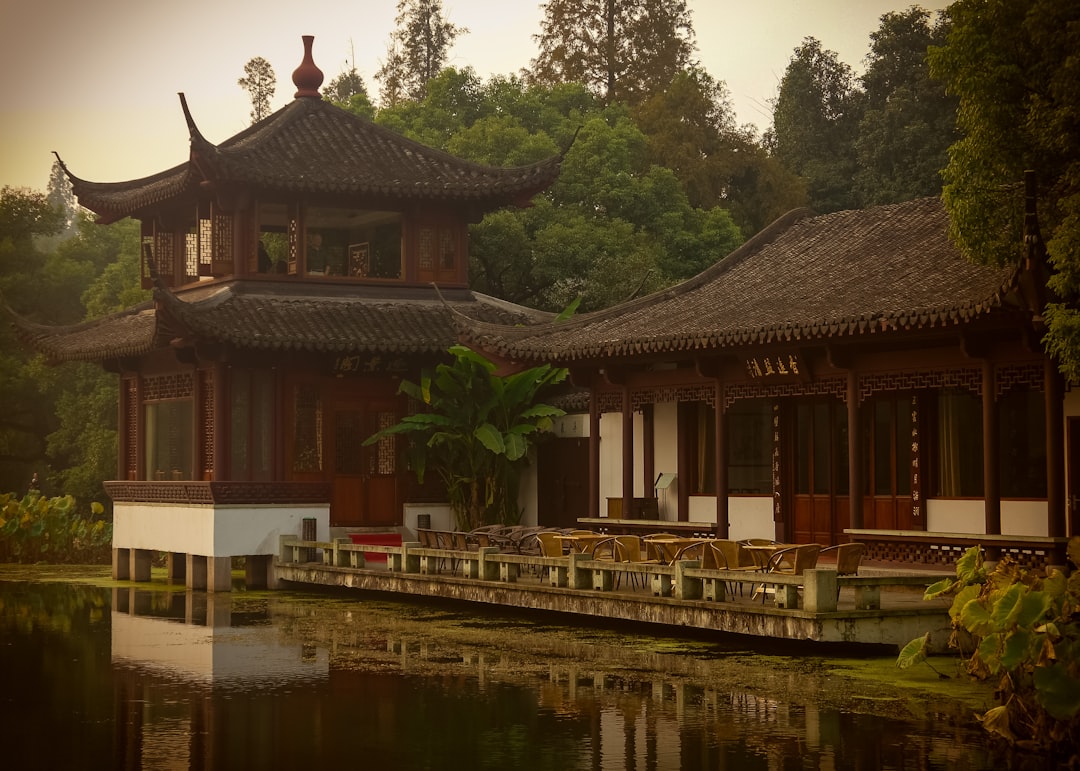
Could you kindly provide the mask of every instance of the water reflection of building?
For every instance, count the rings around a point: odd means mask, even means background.
[[[117,766],[129,768],[194,768],[214,765],[212,758],[221,756],[221,746],[238,740],[230,737],[229,725],[237,725],[236,715],[248,715],[247,705],[235,709],[220,694],[236,692],[238,699],[253,699],[261,693],[299,686],[308,688],[329,678],[329,652],[287,637],[270,623],[267,613],[234,613],[232,594],[193,592],[153,592],[124,588],[113,589],[111,658],[113,667]],[[259,750],[249,756],[258,759]]]
[[[119,588],[113,590],[112,639],[112,660],[115,667],[132,667],[163,674],[167,679],[210,685],[241,685],[248,688],[262,684],[278,686],[290,680],[308,681],[327,677],[329,667],[327,652],[312,656],[301,643],[285,640],[266,623],[246,617],[239,624],[233,625],[231,595],[187,592],[159,594]]]

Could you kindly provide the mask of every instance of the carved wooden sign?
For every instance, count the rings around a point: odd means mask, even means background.
[[[755,356],[746,358],[745,363],[747,373],[752,379],[803,378],[806,374],[800,356],[797,352],[790,352]]]

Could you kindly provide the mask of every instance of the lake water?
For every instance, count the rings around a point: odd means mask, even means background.
[[[472,607],[396,602],[374,595],[241,591],[219,596],[151,584],[149,590],[111,584],[104,569],[9,568],[0,567],[0,716],[3,768],[300,769],[358,768],[401,769],[989,769],[998,767],[972,714],[989,706],[990,692],[959,677],[940,682],[929,670],[897,672],[891,658],[849,660],[767,649],[752,641],[673,637],[652,629],[580,626],[559,617],[484,612]]]

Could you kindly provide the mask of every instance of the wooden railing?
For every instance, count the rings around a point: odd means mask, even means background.
[[[190,504],[254,504],[329,505],[331,497],[331,485],[325,482],[303,482],[281,481],[259,482],[217,481],[105,481],[104,486],[113,502]]]
[[[286,565],[320,564],[329,568],[365,569],[365,554],[387,554],[387,570],[392,574],[436,575],[449,568],[454,577],[460,570],[463,580],[515,583],[524,568],[546,574],[548,584],[554,588],[611,592],[620,582],[620,576],[636,576],[658,596],[686,600],[724,601],[729,599],[727,587],[736,584],[754,587],[759,591],[772,590],[777,608],[796,609],[801,604],[803,610],[816,613],[837,612],[840,587],[852,587],[855,610],[881,610],[881,589],[925,587],[939,579],[939,575],[837,576],[835,569],[809,569],[802,575],[767,573],[751,570],[722,570],[702,568],[699,560],[682,560],[669,565],[598,560],[585,553],[571,553],[562,557],[548,557],[502,552],[495,546],[464,551],[420,546],[419,542],[406,542],[399,546],[352,543],[350,539],[342,538],[329,542],[309,541],[282,535],[279,562]]]

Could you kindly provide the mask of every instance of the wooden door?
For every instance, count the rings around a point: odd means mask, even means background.
[[[366,448],[362,445],[365,439],[382,428],[392,425],[398,421],[397,405],[391,400],[339,401],[332,410],[332,457],[333,493],[331,520],[337,526],[393,526],[401,523],[401,508],[396,441],[392,436]]]
[[[1071,535],[1080,535],[1075,523],[1080,522],[1080,418],[1074,417],[1067,417],[1067,449],[1066,472],[1067,497],[1066,512],[1066,524],[1067,532]]]
[[[846,407],[838,400],[799,401],[793,412],[791,465],[793,473],[790,518],[785,523],[784,540],[800,543],[817,543],[828,545],[842,541],[848,509],[847,431]]]
[[[575,527],[578,518],[589,516],[589,481],[588,477],[589,461],[589,442],[587,438],[559,438],[544,442],[539,446],[537,466],[538,484],[537,500],[538,508],[538,524],[553,527]]]

